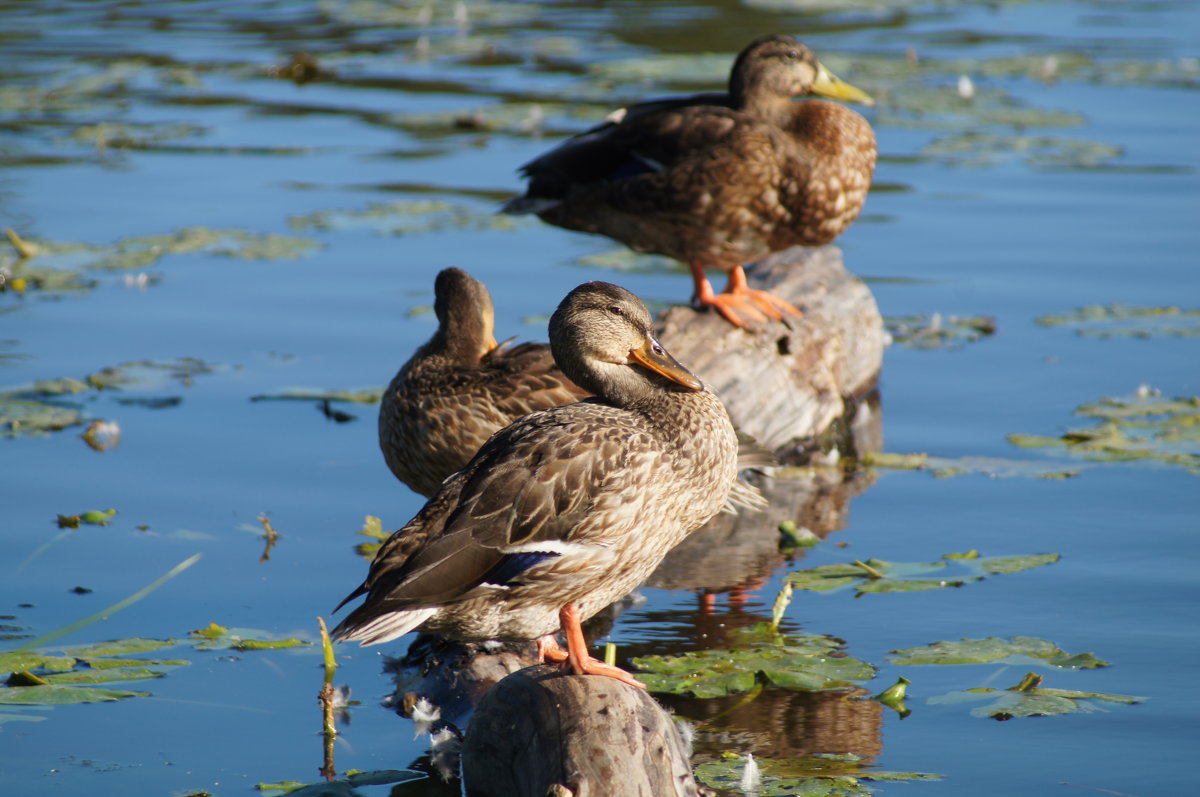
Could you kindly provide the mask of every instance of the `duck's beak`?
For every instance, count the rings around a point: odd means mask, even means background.
[[[628,361],[645,367],[665,377],[690,390],[699,391],[703,389],[703,383],[685,367],[681,364],[656,340],[647,334],[645,341],[640,347],[630,350]]]
[[[814,94],[849,102],[855,102],[869,106],[874,106],[874,99],[865,92],[843,81],[827,69],[824,65],[818,64],[818,72],[810,90]]]

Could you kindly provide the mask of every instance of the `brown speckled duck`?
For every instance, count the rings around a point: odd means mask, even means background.
[[[611,283],[591,282],[572,290],[550,318],[550,346],[565,375],[595,395],[585,401],[532,413],[494,435],[464,468],[445,481],[414,519],[387,540],[372,563],[367,579],[342,604],[366,594],[366,600],[333,631],[336,638],[370,644],[389,641],[417,628],[461,640],[537,639],[548,658],[564,661],[576,673],[605,674],[638,685],[630,675],[588,656],[579,623],[642,583],[670,549],[722,508],[734,479],[739,441],[721,401],[653,338],[649,312],[633,294]],[[546,639],[560,627],[566,635],[566,653]]]
[[[798,312],[782,298],[748,288],[741,264],[794,245],[821,245],[831,242],[858,216],[869,188],[877,154],[872,128],[861,115],[840,104],[817,100],[791,101],[812,94],[872,105],[870,96],[833,76],[802,43],[785,35],[768,35],[749,43],[733,64],[728,93],[711,93],[642,103],[614,113],[609,122],[577,136],[521,168],[529,182],[526,193],[504,205],[504,213],[535,213],[545,222],[570,229],[607,235],[638,251],[667,255],[689,264],[694,282],[694,302],[713,307],[736,326]],[[706,276],[706,268],[731,272],[726,290],[716,295]]]
[[[494,310],[488,288],[459,268],[446,268],[435,279],[435,311],[439,325],[433,336],[400,368],[383,395],[379,417],[379,443],[386,462],[393,474],[416,492],[429,498],[447,476],[463,467],[494,432],[533,410],[575,402],[589,395],[562,374],[547,343],[497,344],[494,338]]]

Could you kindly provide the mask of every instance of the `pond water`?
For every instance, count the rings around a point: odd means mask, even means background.
[[[366,563],[353,551],[366,514],[399,528],[422,504],[387,472],[375,444],[374,405],[333,401],[348,423],[326,418],[318,401],[251,400],[288,391],[380,388],[434,326],[429,308],[435,272],[458,264],[489,285],[497,304],[499,337],[545,338],[544,318],[569,289],[590,278],[617,281],[657,305],[687,299],[686,271],[661,259],[625,257],[614,243],[492,213],[519,186],[515,167],[625,101],[720,86],[733,53],[756,34],[798,34],[840,75],[873,94],[881,160],[864,216],[839,240],[849,269],[867,279],[885,316],[959,332],[951,317],[994,318],[994,335],[907,336],[898,320],[880,381],[886,452],[926,453],[954,471],[875,469],[841,500],[829,540],[772,570],[746,597],[721,595],[702,613],[694,591],[647,588],[608,633],[621,655],[702,650],[729,629],[765,619],[788,572],[860,559],[926,563],[972,549],[987,557],[1057,552],[1056,563],[946,589],[900,594],[798,591],[787,610],[784,630],[844,639],[846,653],[880,668],[869,695],[907,677],[909,715],[775,689],[701,731],[697,762],[753,752],[760,760],[844,751],[866,756],[859,769],[939,773],[940,782],[864,784],[886,794],[1193,794],[1192,758],[1198,734],[1200,468],[1195,405],[1180,404],[1150,457],[1091,459],[1076,446],[1017,447],[1008,434],[1055,436],[1101,424],[1074,411],[1105,397],[1200,395],[1200,104],[1200,5],[1191,2],[834,0],[751,2],[175,2],[0,2],[0,223],[38,249],[27,261],[1,242],[0,377],[8,414],[34,381],[84,377],[124,363],[119,389],[88,389],[53,400],[56,407],[120,425],[120,445],[94,453],[79,439],[84,426],[3,438],[0,610],[8,650],[114,605],[197,553],[201,559],[132,606],[56,640],[66,647],[132,637],[179,640],[151,657],[187,660],[158,680],[100,684],[152,695],[76,706],[0,706],[0,769],[11,794],[249,794],[257,783],[319,779],[318,649],[197,650],[187,632],[215,623],[271,639],[317,640],[317,620],[363,577]],[[393,684],[382,668],[385,650],[342,647],[338,677],[360,702],[338,742],[338,770],[404,768],[426,749],[408,721],[377,705]],[[989,664],[898,665],[888,652],[943,641],[1020,636],[1047,639],[1069,654],[1091,651],[1112,666],[1074,670],[1021,659]],[[1002,722],[971,713],[990,703],[944,699],[973,687],[1009,688],[1032,669],[1052,688],[1140,696],[1138,704],[1083,700],[1083,712]],[[679,714],[701,721],[736,702],[669,699]],[[59,530],[55,517],[112,508],[109,524]],[[287,79],[293,53],[315,56],[321,75],[307,84]],[[265,562],[260,514],[281,534]],[[436,793],[427,782],[396,793]]]

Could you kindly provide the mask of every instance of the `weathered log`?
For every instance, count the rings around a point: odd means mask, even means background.
[[[879,310],[867,285],[844,269],[840,250],[835,245],[815,248],[796,247],[771,255],[747,269],[750,285],[773,293],[794,303],[805,315],[782,322],[767,322],[750,331],[736,328],[712,312],[698,312],[688,307],[673,307],[661,314],[655,327],[671,352],[723,397],[735,425],[782,458],[790,459],[807,448],[846,412],[847,400],[870,391],[880,371],[886,338]]]
[[[569,675],[556,668],[540,666],[514,673],[492,688],[482,700],[467,731],[462,757],[464,789],[467,797],[678,797],[701,794],[691,774],[689,752],[673,720],[647,693],[611,678]]]

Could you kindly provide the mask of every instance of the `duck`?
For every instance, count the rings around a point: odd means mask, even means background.
[[[740,52],[733,64],[727,91],[648,101],[615,112],[602,124],[572,138],[519,168],[528,182],[525,194],[508,201],[500,212],[537,215],[544,222],[568,229],[608,236],[639,252],[662,254],[688,264],[694,284],[693,303],[712,308],[737,327],[800,314],[790,303],[765,291],[749,289],[742,264],[795,245],[820,246],[835,240],[859,214],[867,197],[877,157],[876,138],[866,118],[836,101],[792,99],[815,95],[872,105],[871,95],[835,77],[806,46],[791,36],[775,34],[758,37]],[[728,285],[721,294],[715,293],[705,271],[729,271]]]
[[[464,467],[492,434],[522,416],[539,409],[572,403],[590,395],[562,374],[547,343],[497,343],[494,337],[494,307],[488,287],[460,268],[450,267],[438,272],[434,284],[437,330],[398,370],[382,396],[378,421],[379,445],[389,470],[405,485],[428,499],[448,476]]]
[[[384,643],[416,629],[461,641],[537,639],[539,654],[576,674],[604,675],[641,687],[636,677],[589,656],[580,623],[640,585],[674,546],[722,509],[735,478],[738,438],[722,401],[654,338],[650,315],[640,300],[628,290],[606,282],[588,282],[569,292],[550,318],[550,349],[566,377],[593,395],[584,401],[532,412],[493,435],[466,465],[443,482],[414,518],[382,544],[363,582],[338,605],[366,597],[333,631],[335,639],[368,645]],[[560,629],[566,640],[565,652],[552,635]]]

